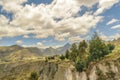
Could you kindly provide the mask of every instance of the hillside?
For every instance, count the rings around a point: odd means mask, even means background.
[[[119,70],[120,64],[120,46],[118,43],[114,50],[110,54],[105,56],[105,57],[98,61],[92,62],[89,64],[88,68],[84,70],[81,72],[76,71],[75,66],[74,68],[74,63],[66,59],[65,60],[61,60],[57,59],[58,58],[51,60],[53,59],[46,61],[46,59],[45,58],[41,59],[26,60],[13,62],[8,62],[0,63],[0,80],[29,80],[30,77],[33,72],[38,76],[38,80],[119,80],[120,78],[120,68]],[[19,48],[20,50],[20,51],[18,50],[17,52],[13,53],[9,56],[10,59],[13,58],[15,59],[20,57],[16,57],[19,55],[27,57],[29,54],[33,54],[31,55],[34,56],[39,55],[37,54],[29,53],[31,52],[30,50],[20,47],[17,46],[16,48],[12,47],[13,48],[9,49],[10,51],[10,52],[14,50]],[[6,48],[4,49],[2,49],[4,52],[7,47],[8,48],[7,46]],[[21,55],[22,52],[25,55]],[[27,54],[25,53],[26,51],[27,53]],[[37,50],[33,51],[34,52]],[[51,48],[50,50],[52,50]]]
[[[67,48],[68,49],[69,49],[71,45],[69,44],[67,44],[62,47],[57,48],[55,49],[51,47],[45,49],[41,49],[36,47],[22,47],[17,45],[7,46],[1,46],[0,49],[0,61],[9,61],[20,60],[33,59],[45,56],[50,56],[64,54]]]
[[[111,57],[116,56],[116,53],[111,53],[109,56],[102,60],[98,62],[91,63],[87,69],[85,71],[81,72],[80,73],[76,71],[75,67],[72,65],[75,65],[71,62],[66,60],[64,61],[52,61],[52,60],[47,62],[44,60],[38,60],[22,61],[18,62],[6,63],[0,64],[0,80],[21,80],[26,79],[24,80],[29,80],[29,78],[32,72],[36,72],[39,78],[39,80],[89,80],[119,80],[120,78],[120,68],[119,70],[120,64],[120,53],[117,53],[117,57],[114,57],[114,59],[110,58]],[[115,49],[113,52],[116,51]]]

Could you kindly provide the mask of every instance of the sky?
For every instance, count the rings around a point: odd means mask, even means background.
[[[51,46],[55,48],[66,44],[67,43],[71,43],[78,42],[85,39],[86,40],[90,40],[91,37],[95,31],[97,32],[102,39],[107,41],[115,39],[120,38],[120,0],[0,0],[0,46],[8,46],[16,44],[19,45],[26,47],[30,47],[30,46],[42,48],[46,48]]]

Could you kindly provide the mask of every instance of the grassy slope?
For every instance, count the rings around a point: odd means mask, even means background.
[[[116,45],[115,49],[112,51],[113,52],[103,58],[102,61],[104,61],[115,60],[120,59],[120,45]]]

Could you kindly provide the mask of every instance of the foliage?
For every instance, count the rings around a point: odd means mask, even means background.
[[[66,50],[65,56],[68,60],[69,56],[69,53],[70,55],[69,50]]]
[[[112,51],[115,47],[116,46],[110,43],[107,45],[110,52],[112,52]]]
[[[75,62],[77,56],[78,50],[77,49],[77,45],[75,43],[71,45],[73,46],[70,48],[70,49],[71,53],[70,51],[69,59]]]
[[[93,61],[98,60],[108,54],[109,52],[108,46],[101,40],[97,34],[96,32],[93,36],[93,37],[90,42],[89,45],[89,51],[90,55],[89,56],[89,60]]]
[[[107,78],[101,70],[97,67],[96,68],[96,73],[98,76],[97,80],[107,80]]]
[[[87,44],[85,40],[83,40],[83,41],[79,43],[79,52],[84,53],[86,52],[86,49],[88,45]]]
[[[107,74],[107,78],[114,80],[116,80],[115,77],[115,73],[112,71],[110,71],[105,74]]]
[[[55,59],[55,57],[54,56],[50,56],[49,55],[48,60]]]
[[[69,59],[74,62],[75,62],[75,66],[77,70],[78,71],[82,71],[86,66],[86,62],[85,61],[87,57],[85,56],[87,55],[86,52],[87,54],[86,50],[88,46],[87,42],[84,40],[81,42],[80,42],[78,46],[74,43],[73,45],[72,43],[72,48],[71,46],[70,51],[68,50],[66,51],[65,58]]]
[[[38,74],[36,72],[32,72],[30,76],[29,80],[38,80]]]
[[[71,50],[67,50],[65,55],[64,57],[74,62],[75,64],[76,70],[81,72],[82,70],[83,72],[84,68],[88,67],[89,63],[93,61],[97,61],[99,60],[106,55],[108,55],[115,47],[114,45],[110,44],[106,45],[104,41],[101,40],[96,32],[95,32],[92,38],[89,43],[89,48],[87,42],[84,40],[80,42],[78,46],[74,43],[70,49]],[[63,57],[62,55],[61,57]]]
[[[61,60],[64,60],[65,58],[64,54],[63,56],[62,54],[60,57]]]
[[[80,72],[83,71],[83,70],[85,66],[84,62],[83,62],[79,60],[79,61],[76,62],[75,65],[76,70]]]

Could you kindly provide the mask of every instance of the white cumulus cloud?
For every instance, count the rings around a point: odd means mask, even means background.
[[[37,5],[33,4],[31,5],[27,4],[23,6],[22,4],[28,0],[1,0],[0,3],[1,6],[2,4],[2,9],[8,12],[9,12],[13,13],[13,17],[12,21],[9,21],[5,16],[1,15],[0,18],[0,38],[5,37],[13,37],[23,35],[24,38],[28,38],[29,33],[30,34],[34,34],[35,35],[34,38],[46,38],[49,36],[54,36],[55,39],[61,41],[65,40],[67,38],[71,40],[72,41],[71,37],[72,39],[74,36],[76,40],[79,39],[78,36],[87,34],[90,30],[91,28],[95,28],[99,22],[103,19],[103,17],[98,15],[94,15],[89,12],[86,13],[81,16],[74,17],[81,11],[81,6],[91,7],[95,4],[99,2],[99,7],[97,12],[95,13],[99,14],[105,10],[110,8],[113,5],[119,1],[117,0],[77,0],[53,0],[51,4],[44,4],[42,3]],[[107,5],[104,4],[108,3],[107,4]],[[98,11],[101,10],[101,12]]]
[[[21,40],[20,40],[16,41],[17,46],[18,45],[20,45],[24,42]]]
[[[112,27],[110,28],[112,29],[116,29],[120,28],[120,25],[116,25]]]
[[[102,13],[106,10],[109,9],[115,4],[119,2],[119,0],[99,0],[99,4],[98,9],[95,13],[95,15],[98,15]]]
[[[120,20],[114,19],[110,20],[107,24],[108,25],[112,24],[119,21]]]

